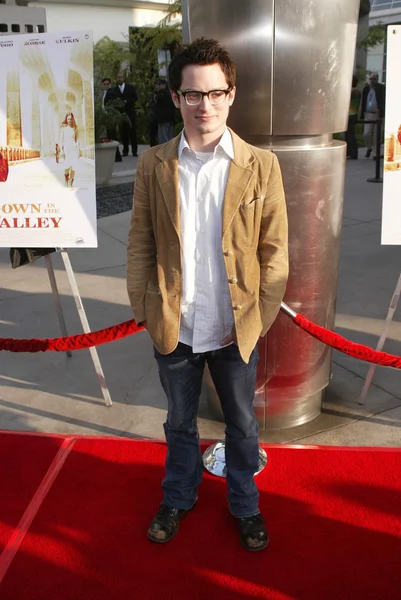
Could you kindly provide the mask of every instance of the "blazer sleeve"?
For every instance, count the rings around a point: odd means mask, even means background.
[[[258,248],[260,267],[260,288],[259,297],[261,314],[263,326],[262,336],[266,334],[274,321],[280,309],[280,305],[285,292],[289,272],[288,253],[288,229],[287,214],[284,191],[280,167],[276,155],[273,155],[272,166],[268,181],[266,194],[264,202]]]
[[[146,320],[145,309],[145,298],[147,286],[152,272],[156,265],[156,245],[154,235],[150,204],[150,199],[144,169],[144,157],[140,156],[138,163],[135,185],[132,216],[128,239],[127,256],[127,288],[129,298],[137,324]]]

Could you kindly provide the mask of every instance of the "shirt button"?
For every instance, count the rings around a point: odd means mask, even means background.
[[[202,227],[202,229],[200,229],[200,233],[203,234],[205,233],[205,231]]]
[[[198,198],[197,200],[198,202],[202,202],[205,200],[202,198]]]
[[[239,310],[243,307],[240,305],[234,305],[233,308],[233,310]]]
[[[231,284],[236,284],[238,281],[238,279],[234,277],[232,277],[228,279],[228,282]]]
[[[224,250],[223,252],[224,256],[230,256],[234,253],[230,250]]]

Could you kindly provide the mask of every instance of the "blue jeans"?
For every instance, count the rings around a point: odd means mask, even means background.
[[[174,123],[172,122],[163,122],[165,123],[160,123],[158,126],[158,143],[160,144],[165,143],[172,139],[174,136]]]
[[[167,420],[164,427],[168,449],[166,461],[166,475],[162,483],[163,493],[163,504],[172,508],[189,509],[197,499],[197,489],[202,480],[203,464],[199,443],[197,424],[197,418],[203,373],[206,361],[223,409],[226,426],[225,447],[229,509],[235,517],[252,516],[259,513],[258,505],[259,495],[254,479],[259,463],[258,429],[253,406],[255,390],[258,353],[257,347],[253,350],[248,365],[242,360],[237,346],[233,344],[218,350],[202,353],[193,353],[192,348],[180,342],[175,351],[167,355],[162,355],[155,349],[161,383],[168,400],[168,409]]]

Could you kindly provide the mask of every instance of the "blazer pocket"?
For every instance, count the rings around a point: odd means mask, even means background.
[[[263,201],[263,196],[257,196],[253,198],[248,200],[248,199],[243,202],[240,206],[240,207],[245,209],[245,210],[249,209],[253,209],[260,201]]]
[[[240,205],[239,215],[241,223],[241,228],[244,238],[245,246],[252,250],[256,247],[259,235],[260,222],[261,208],[262,204],[260,201],[260,197],[253,199],[249,202]]]

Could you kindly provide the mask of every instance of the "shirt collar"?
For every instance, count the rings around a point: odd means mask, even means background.
[[[233,144],[232,137],[227,127],[224,133],[221,138],[214,151],[214,156],[220,147],[230,159],[234,161],[234,149]],[[178,158],[180,158],[184,150],[187,149],[192,152],[192,151],[186,140],[184,131],[183,129],[181,136],[178,148]]]

